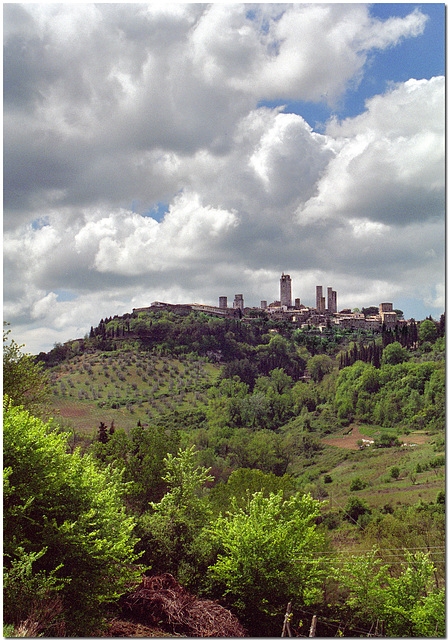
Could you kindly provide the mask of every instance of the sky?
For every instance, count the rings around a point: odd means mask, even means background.
[[[293,298],[314,307],[316,284],[338,291],[338,309],[393,303],[408,318],[439,317],[444,310],[445,272],[445,4],[191,3],[86,4],[4,3],[4,145],[3,314],[15,338],[30,354],[49,350],[56,343],[83,336],[102,319],[155,302],[218,304],[218,296],[227,296],[230,306],[236,293],[242,293],[247,307],[278,300],[280,275],[291,275]]]

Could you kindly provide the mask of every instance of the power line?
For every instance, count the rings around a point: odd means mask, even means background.
[[[381,552],[388,551],[392,552],[397,551],[428,551],[434,549],[440,549],[445,550],[445,546],[439,545],[440,546],[410,547],[400,547],[387,549],[383,549],[378,547],[369,549],[354,549],[351,551],[338,550],[332,551],[315,551],[314,553],[323,555],[324,554],[342,554]]]

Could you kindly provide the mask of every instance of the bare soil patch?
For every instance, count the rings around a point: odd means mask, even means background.
[[[399,440],[403,443],[410,444],[424,444],[428,441],[430,437],[427,435],[407,435],[405,436],[399,436]]]
[[[349,434],[338,437],[334,437],[324,438],[322,441],[323,443],[345,449],[351,450],[355,450],[359,449],[357,444],[358,440],[362,439],[363,437],[360,432],[358,426],[354,426]]]

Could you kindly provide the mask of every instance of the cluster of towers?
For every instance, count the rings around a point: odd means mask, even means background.
[[[282,273],[280,280],[280,306],[292,309],[300,309],[301,305],[301,298],[292,299],[292,281],[290,275]],[[330,287],[327,288],[327,299],[322,296],[323,286],[316,286],[316,308],[319,313],[323,313],[327,311],[330,313],[337,313],[337,292]],[[236,294],[233,303],[233,309],[237,309],[244,310],[244,303],[243,294]],[[219,297],[219,309],[224,310],[228,309],[226,295]],[[261,300],[261,309],[268,309],[267,301]],[[269,307],[278,305],[278,303],[272,303]]]
[[[316,309],[321,313],[326,310],[331,313],[337,313],[337,292],[330,287],[327,288],[327,307],[325,306],[326,300],[322,295],[323,290],[322,286],[316,286]]]
[[[326,310],[330,313],[337,313],[337,292],[330,287],[327,288],[327,307],[326,304],[326,298],[322,295],[323,291],[323,286],[316,286],[316,308],[319,313],[324,313]],[[282,306],[300,308],[300,298],[296,298],[293,306],[292,299],[292,283],[291,278],[289,275],[282,273],[280,280],[280,302]]]
[[[233,309],[240,309],[242,312],[244,309],[244,303],[243,294],[235,294],[235,298],[233,304]],[[225,296],[220,296],[219,299],[219,308],[223,310],[227,309],[228,308],[227,303],[227,297]]]

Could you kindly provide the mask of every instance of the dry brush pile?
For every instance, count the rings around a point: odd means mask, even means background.
[[[238,620],[231,612],[212,600],[202,600],[187,592],[175,579],[170,573],[159,576],[145,577],[135,590],[124,598],[123,605],[127,614],[142,621],[146,624],[160,624],[178,634],[184,634],[188,637],[245,637],[247,633]]]

